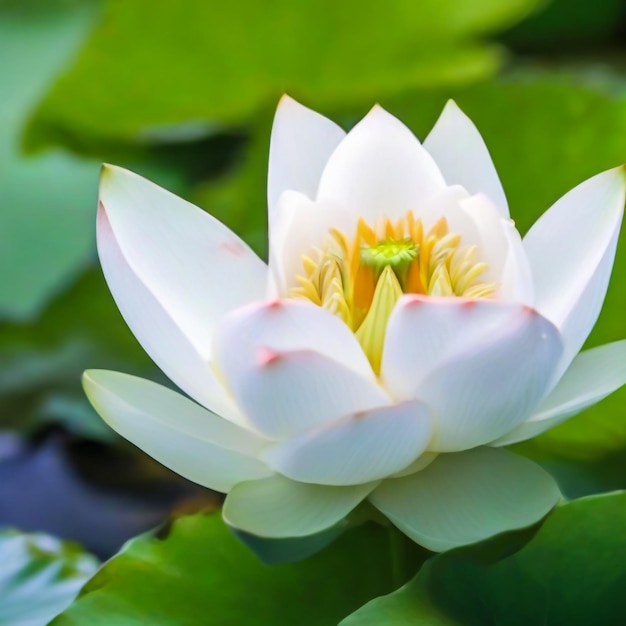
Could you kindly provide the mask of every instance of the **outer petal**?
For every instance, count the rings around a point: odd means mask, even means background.
[[[449,100],[436,123],[424,142],[424,147],[434,158],[448,185],[460,184],[473,194],[484,193],[493,201],[505,218],[509,216],[508,206],[504,192],[487,147],[478,130],[472,122],[453,101]]]
[[[83,384],[88,398],[103,419],[116,431],[157,460],[188,479],[215,490],[226,492],[237,482],[269,476],[272,472],[260,461],[253,457],[263,445],[262,439],[230,423],[170,390],[151,382],[116,372],[100,370],[90,370],[84,373]]]
[[[437,418],[436,433],[429,450],[438,452],[457,451],[488,443],[510,430],[532,411],[544,396],[562,349],[558,333],[554,326],[531,309],[501,302],[430,299],[417,296],[404,299],[391,316],[388,327],[382,369],[383,380],[398,398],[415,397],[431,406]]]
[[[609,282],[616,252],[619,234],[619,230],[616,230],[604,254],[592,275],[587,285],[578,298],[569,315],[559,328],[564,342],[564,351],[553,379],[553,384],[557,383],[560,378],[568,368],[586,340],[600,313]]]
[[[223,517],[228,524],[249,533],[268,538],[299,537],[310,535],[325,530],[340,521],[369,494],[378,483],[373,483],[343,487],[332,487],[294,482],[280,475],[265,479],[241,483],[235,486],[226,499],[223,510]]]
[[[278,213],[270,230],[269,253],[269,264],[280,294],[285,296],[290,288],[298,285],[297,276],[303,274],[302,255],[313,256],[316,249],[323,249],[330,238],[330,228],[336,228],[343,232],[352,232],[356,226],[356,217],[341,208],[328,203],[313,202],[301,193],[287,190],[278,200]]]
[[[390,478],[398,478],[407,476],[413,474],[422,470],[433,462],[439,455],[438,453],[430,452],[425,452],[413,462],[402,470],[390,476]]]
[[[518,425],[513,431],[496,441],[493,445],[507,445],[531,438],[555,426],[608,396],[626,383],[626,339],[580,353],[574,360],[555,388],[540,406],[532,417]]]
[[[391,404],[389,398],[377,383],[372,370],[354,336],[337,317],[307,302],[289,301],[275,301],[271,303],[242,308],[227,318],[216,333],[215,354],[222,376],[242,409],[255,427],[272,439],[286,437],[349,414]]]
[[[275,115],[270,145],[268,180],[268,203],[270,214],[270,223],[273,222],[276,205],[282,193],[287,190],[299,191],[312,199],[316,197],[319,180],[328,159],[333,151],[345,136],[345,132],[333,122],[321,115],[303,106],[285,94],[281,99]]]
[[[606,291],[615,253],[616,237],[622,220],[626,185],[624,169],[620,167],[595,176],[579,185],[563,197],[544,214],[529,231],[523,241],[534,279],[537,309],[561,330],[565,348],[560,372],[565,370],[586,339],[598,316]]]
[[[419,203],[446,186],[434,161],[407,127],[380,107],[376,105],[366,117],[353,128],[332,154],[321,177],[317,198],[321,201],[333,201],[362,216],[371,224],[380,216],[398,217],[405,214],[408,209],[419,209]]]
[[[297,481],[329,485],[352,485],[380,479],[401,470],[413,462],[427,448],[432,432],[432,421],[428,407],[418,402],[408,402],[346,417],[339,421],[266,448],[262,454],[263,460],[280,473]]]
[[[529,460],[506,451],[492,448],[477,448],[459,453],[441,455],[422,471],[404,478],[386,480],[369,497],[370,501],[401,530],[418,543],[433,551],[442,551],[482,540],[499,533],[527,526],[540,520],[560,500],[560,493],[556,484],[549,474]]]
[[[213,324],[226,312],[243,304],[263,297],[266,289],[267,268],[245,243],[221,223],[203,211],[137,175],[120,168],[105,166],[102,172],[100,190],[100,209],[106,213],[108,226],[98,237],[99,252],[106,256],[108,247],[114,241],[130,269],[202,355],[209,360]],[[119,304],[129,294],[107,275],[110,288]]]
[[[189,337],[184,333],[170,313],[139,278],[127,262],[115,239],[105,212],[101,210],[98,214],[98,244],[102,268],[124,318],[148,354],[174,383],[199,402],[221,415],[235,422],[240,422],[240,413],[224,388],[217,380],[209,363]]]

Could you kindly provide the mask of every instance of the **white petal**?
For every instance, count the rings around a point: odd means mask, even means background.
[[[434,158],[448,185],[460,184],[473,194],[484,193],[494,202],[503,216],[508,217],[509,213],[507,201],[500,181],[487,147],[479,132],[473,123],[452,100],[449,100],[435,125],[424,142],[424,147]]]
[[[106,253],[106,247],[114,240],[129,267],[161,306],[206,359],[210,359],[210,347],[213,324],[226,312],[242,304],[264,297],[266,288],[267,268],[245,243],[226,227],[210,215],[141,177],[121,168],[105,166],[102,172],[100,188],[100,210],[106,214],[109,227],[103,235],[98,236],[99,251]],[[115,300],[128,294],[119,291],[116,284],[109,281]]]
[[[493,445],[507,445],[531,438],[555,426],[608,396],[626,383],[626,339],[582,352],[574,360],[555,388],[539,407],[532,417],[518,425],[513,431],[496,441]]]
[[[209,362],[199,352],[197,347],[178,325],[169,312],[161,304],[128,264],[115,239],[105,212],[101,209],[98,213],[98,248],[103,271],[123,317],[147,353],[173,382],[201,404],[232,421],[240,422],[240,413],[226,391],[216,378]]]
[[[501,285],[498,293],[503,299],[526,304],[530,306],[534,305],[534,284],[529,262],[520,235],[511,220],[502,220],[503,232],[507,242],[507,253],[501,275]]]
[[[385,480],[369,497],[370,501],[402,531],[419,544],[433,551],[442,551],[482,540],[499,533],[528,526],[542,518],[561,499],[558,487],[548,473],[529,460],[500,449],[488,448],[476,448],[464,452],[442,455],[420,472],[404,478]]]
[[[600,313],[607,290],[613,266],[620,230],[616,230],[603,256],[578,299],[572,308],[568,316],[559,328],[564,344],[564,351],[559,364],[553,378],[553,385],[557,382],[570,365],[584,344]]]
[[[529,414],[543,398],[562,349],[558,333],[552,324],[527,307],[495,301],[467,301],[456,299],[436,299],[414,296],[403,300],[393,313],[388,326],[382,369],[382,380],[400,399],[417,398],[429,405],[436,416],[436,433],[429,450],[439,452],[457,451],[488,443],[509,431]]]
[[[285,296],[290,288],[298,285],[297,276],[304,275],[302,259],[304,255],[314,257],[315,249],[324,249],[330,241],[329,233],[331,228],[336,228],[342,232],[349,233],[356,229],[357,218],[340,208],[327,203],[313,202],[302,194],[288,190],[279,198],[276,218],[270,229],[269,246],[269,265],[277,284],[278,294]]]
[[[380,216],[399,217],[405,214],[409,209],[418,210],[421,202],[446,186],[434,161],[407,127],[380,107],[376,105],[366,117],[353,128],[335,150],[329,159],[320,181],[317,200],[339,203],[347,209],[363,216],[367,222],[372,223]]]
[[[228,524],[242,530],[263,537],[274,538],[307,536],[327,529],[345,518],[371,491],[378,483],[339,487],[298,483],[281,476],[275,476],[266,479],[241,483],[235,486],[226,499],[223,509],[223,517]]]
[[[474,219],[466,214],[462,207],[462,203],[469,197],[467,191],[459,186],[450,186],[444,188],[428,198],[425,202],[421,203],[419,210],[414,214],[422,221],[425,231],[429,230],[438,220],[445,217],[449,228],[449,232],[461,234],[463,244],[480,244],[479,235]]]
[[[217,330],[216,342],[222,346],[221,350],[228,352],[232,349],[251,352],[255,355],[261,347],[276,352],[311,350],[326,356],[357,372],[373,383],[376,379],[371,367],[361,347],[351,330],[335,315],[305,300],[290,300],[286,299],[252,304],[235,311],[226,318]]]
[[[116,372],[89,369],[83,376],[83,383],[87,396],[98,413],[112,428],[158,461],[190,480],[217,491],[227,492],[236,482],[266,477],[273,473],[263,463],[254,457],[263,444],[263,440],[208,411],[170,390],[151,382]]]
[[[338,125],[321,115],[307,108],[285,95],[281,99],[276,112],[272,129],[270,146],[268,180],[268,205],[270,213],[270,224],[273,220],[275,207],[282,193],[287,190],[298,191],[312,199],[316,197],[320,177],[330,155],[346,134]]]
[[[227,318],[216,332],[215,353],[217,365],[225,382],[233,394],[239,406],[256,428],[271,438],[282,438],[349,414],[391,404],[388,396],[378,384],[369,364],[354,336],[338,318],[324,310],[307,302],[280,300],[267,304],[254,305],[240,309]]]
[[[417,389],[423,382],[428,374],[441,368],[442,364],[476,345],[484,342],[497,333],[514,325],[518,319],[526,319],[526,308],[519,304],[487,299],[442,298],[418,295],[406,295],[399,300],[389,319],[385,339],[385,345],[382,359],[381,378],[386,388],[390,390],[396,399],[403,400],[415,399]]]
[[[481,280],[500,284],[502,280],[502,273],[508,253],[508,241],[504,231],[504,219],[492,201],[484,194],[476,194],[460,201],[463,211],[473,220],[478,233],[479,241],[475,242],[478,246],[478,255],[481,261],[487,262],[488,268],[481,276]]]
[[[349,413],[364,411],[389,404],[389,400],[383,390],[350,369],[329,358],[309,350],[285,352],[274,352],[262,347],[255,353],[249,349],[238,353],[233,347],[230,353],[221,352],[220,357],[221,371],[241,409],[248,418],[251,427],[274,439],[292,436],[316,426],[336,420]]]
[[[437,430],[430,449],[439,452],[463,450],[487,443],[507,432],[533,411],[544,396],[562,349],[558,332],[548,321],[536,314],[528,312],[525,319],[519,318],[515,326],[505,329],[453,358],[428,375],[416,392],[417,396],[432,407],[437,416]]]
[[[390,476],[390,478],[398,478],[407,476],[422,470],[432,463],[439,455],[438,453],[430,452],[425,452],[418,457],[415,461],[400,471]]]
[[[603,301],[613,261],[616,235],[622,221],[626,183],[624,169],[620,167],[595,176],[579,185],[556,202],[534,225],[523,240],[534,280],[537,310],[555,324],[562,332],[565,348],[560,371],[564,370],[583,344],[595,322]]]
[[[474,222],[478,233],[478,241],[468,241],[478,245],[479,259],[487,264],[487,270],[479,277],[483,281],[496,284],[498,297],[503,299],[526,304],[532,306],[534,302],[534,293],[532,275],[527,257],[519,234],[512,220],[503,217],[491,200],[484,194],[477,194],[459,201],[462,209]]]
[[[427,448],[432,432],[432,420],[427,407],[418,402],[409,402],[349,416],[331,424],[266,448],[261,457],[268,465],[282,474],[297,481],[330,485],[352,485],[380,479],[401,470],[413,462]]]

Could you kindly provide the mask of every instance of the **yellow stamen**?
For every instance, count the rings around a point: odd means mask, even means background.
[[[402,296],[403,292],[399,282],[391,267],[387,266],[383,271],[377,283],[370,310],[355,334],[371,364],[374,371],[378,376],[380,368],[387,323],[393,309],[398,299]]]
[[[361,344],[374,370],[379,372],[387,321],[399,297],[405,292],[444,297],[483,298],[493,296],[497,285],[480,281],[480,276],[487,270],[487,265],[479,259],[477,246],[463,246],[461,234],[450,233],[446,218],[440,218],[426,233],[421,220],[416,218],[411,210],[405,216],[393,222],[389,218],[381,219],[373,227],[360,218],[353,239],[336,229],[330,229],[328,245],[324,250],[315,250],[302,258],[303,275],[297,277],[298,285],[289,292],[290,297],[307,299],[339,316],[352,330]]]

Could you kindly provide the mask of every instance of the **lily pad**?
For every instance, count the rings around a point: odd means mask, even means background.
[[[5,530],[0,533],[0,561],[3,565],[0,569],[0,623],[12,626],[45,626],[48,622],[69,605],[83,585],[99,566],[96,558],[85,553],[75,544],[61,541],[51,536],[39,533],[25,534]]]
[[[391,572],[386,531],[380,527],[364,526],[344,534],[330,547],[300,563],[268,566],[264,564],[226,528],[219,514],[184,517],[176,521],[166,539],[143,536],[131,541],[91,579],[76,602],[53,622],[54,626],[89,624],[93,626],[134,626],[148,622],[160,626],[194,626],[198,624],[228,626],[251,624],[258,626],[291,626],[298,624],[335,625],[343,617],[371,598],[391,590]]]
[[[58,149],[29,159],[20,153],[20,136],[28,116],[64,64],[69,60],[89,31],[96,13],[94,2],[62,4],[57,2],[53,10],[24,10],[15,7],[0,5],[0,58],[6,61],[0,65],[0,168],[0,229],[2,244],[0,248],[0,266],[4,268],[3,288],[0,292],[0,318],[23,319],[33,318],[50,296],[92,259],[95,239],[91,235],[98,171],[98,163],[82,160]]]
[[[482,626],[488,624],[495,626],[614,626],[621,623],[626,612],[626,597],[623,592],[626,539],[623,529],[626,522],[626,492],[580,499],[558,507],[529,541],[518,552],[507,553],[512,537],[502,536],[484,543],[439,555],[428,562],[413,581],[390,595],[374,600],[343,621],[340,626]]]
[[[504,35],[503,40],[517,50],[535,53],[554,52],[562,56],[573,53],[580,55],[581,49],[586,48],[593,54],[601,47],[609,48],[619,43],[626,16],[622,0],[604,0],[601,4],[594,0],[552,0],[546,8]]]
[[[465,84],[495,72],[502,54],[499,47],[481,42],[486,33],[497,31],[520,21],[541,3],[537,0],[428,0],[417,3],[409,0],[364,4],[356,0],[341,2],[304,0],[295,5],[285,0],[268,3],[251,0],[241,3],[209,3],[199,0],[177,3],[137,0],[133,3],[106,1],[102,21],[72,69],[58,81],[38,111],[34,127],[57,138],[68,133],[111,139],[147,140],[165,134],[213,133],[221,125],[248,122],[260,107],[275,102],[285,89],[318,107],[378,98],[383,94],[418,86]],[[141,45],[137,45],[137,32],[141,31]]]

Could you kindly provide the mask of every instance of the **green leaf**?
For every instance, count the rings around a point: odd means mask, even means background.
[[[532,458],[551,474],[557,482],[562,493],[567,500],[600,493],[605,493],[620,489],[626,484],[626,450],[622,449],[618,452],[605,455],[599,458],[586,460],[567,458],[552,452],[541,444],[541,440],[531,440],[530,442],[516,446],[514,450],[519,453]]]
[[[39,110],[35,125],[60,137],[68,133],[128,140],[145,140],[181,126],[192,134],[213,132],[221,124],[242,123],[267,102],[274,103],[285,89],[316,106],[376,99],[383,94],[417,86],[466,84],[495,71],[501,55],[499,47],[480,43],[480,37],[518,22],[539,4],[541,0],[427,0],[417,3],[411,0],[394,0],[381,4],[348,0],[338,3],[327,0],[303,0],[296,6],[286,0],[209,3],[199,0],[177,3],[149,0],[106,3],[102,21],[71,71],[59,80]]]
[[[624,6],[622,0],[604,0],[601,4],[594,0],[552,0],[545,9],[514,28],[502,38],[506,44],[511,45],[517,50],[528,52],[554,52],[562,56],[570,52],[580,55],[582,46],[588,48],[591,53],[596,53],[598,48],[619,45],[624,16]]]
[[[304,537],[281,539],[272,539],[260,537],[235,528],[231,528],[232,532],[246,545],[265,563],[269,565],[276,565],[286,563],[291,563],[303,560],[318,552],[330,544],[346,530],[347,524],[345,521],[317,534]]]
[[[223,176],[201,183],[192,190],[189,200],[196,204],[221,221],[240,236],[263,258],[267,258],[267,184],[268,150],[273,111],[264,111],[257,119],[252,129],[251,136],[240,162]]]
[[[87,585],[75,603],[53,622],[54,626],[85,624],[92,626],[136,626],[148,622],[154,626],[239,625],[270,626],[309,624],[333,626],[343,617],[371,598],[391,590],[391,569],[387,550],[386,531],[378,526],[364,526],[346,533],[328,548],[301,563],[269,566],[264,564],[229,532],[218,514],[197,515],[177,520],[166,539],[139,537],[128,543],[117,556],[107,563]]]
[[[160,380],[160,375],[128,329],[117,309],[100,271],[94,269],[84,273],[76,283],[53,299],[41,315],[36,324],[30,325],[0,324],[0,429],[18,429],[22,431],[35,431],[45,423],[61,423],[72,431],[91,438],[109,440],[117,437],[96,414],[84,396],[80,383],[80,376],[85,369],[92,367],[118,369]]]
[[[81,551],[77,545],[65,542],[44,534],[22,534],[11,531],[2,531],[0,535],[0,561],[3,565],[0,569],[0,623],[12,626],[44,626],[54,617],[69,605],[85,582],[96,570],[98,563],[95,558]]]
[[[487,624],[495,626],[615,626],[626,613],[626,597],[623,592],[624,574],[623,556],[626,550],[626,492],[577,500],[557,508],[524,547],[512,554],[502,554],[501,549],[513,536],[502,536],[481,544],[451,551],[431,559],[412,582],[390,595],[372,601],[342,622],[340,626],[483,626]]]
[[[58,150],[33,158],[24,158],[19,151],[19,138],[27,117],[56,75],[86,35],[93,21],[95,4],[83,2],[57,6],[55,11],[22,11],[0,7],[0,58],[7,60],[0,65],[0,164],[0,231],[2,238],[0,249],[0,266],[5,268],[3,286],[0,292],[0,316],[20,319],[33,317],[51,295],[89,261],[93,253],[93,237],[89,235],[92,226],[97,184],[98,164],[81,160]]]

